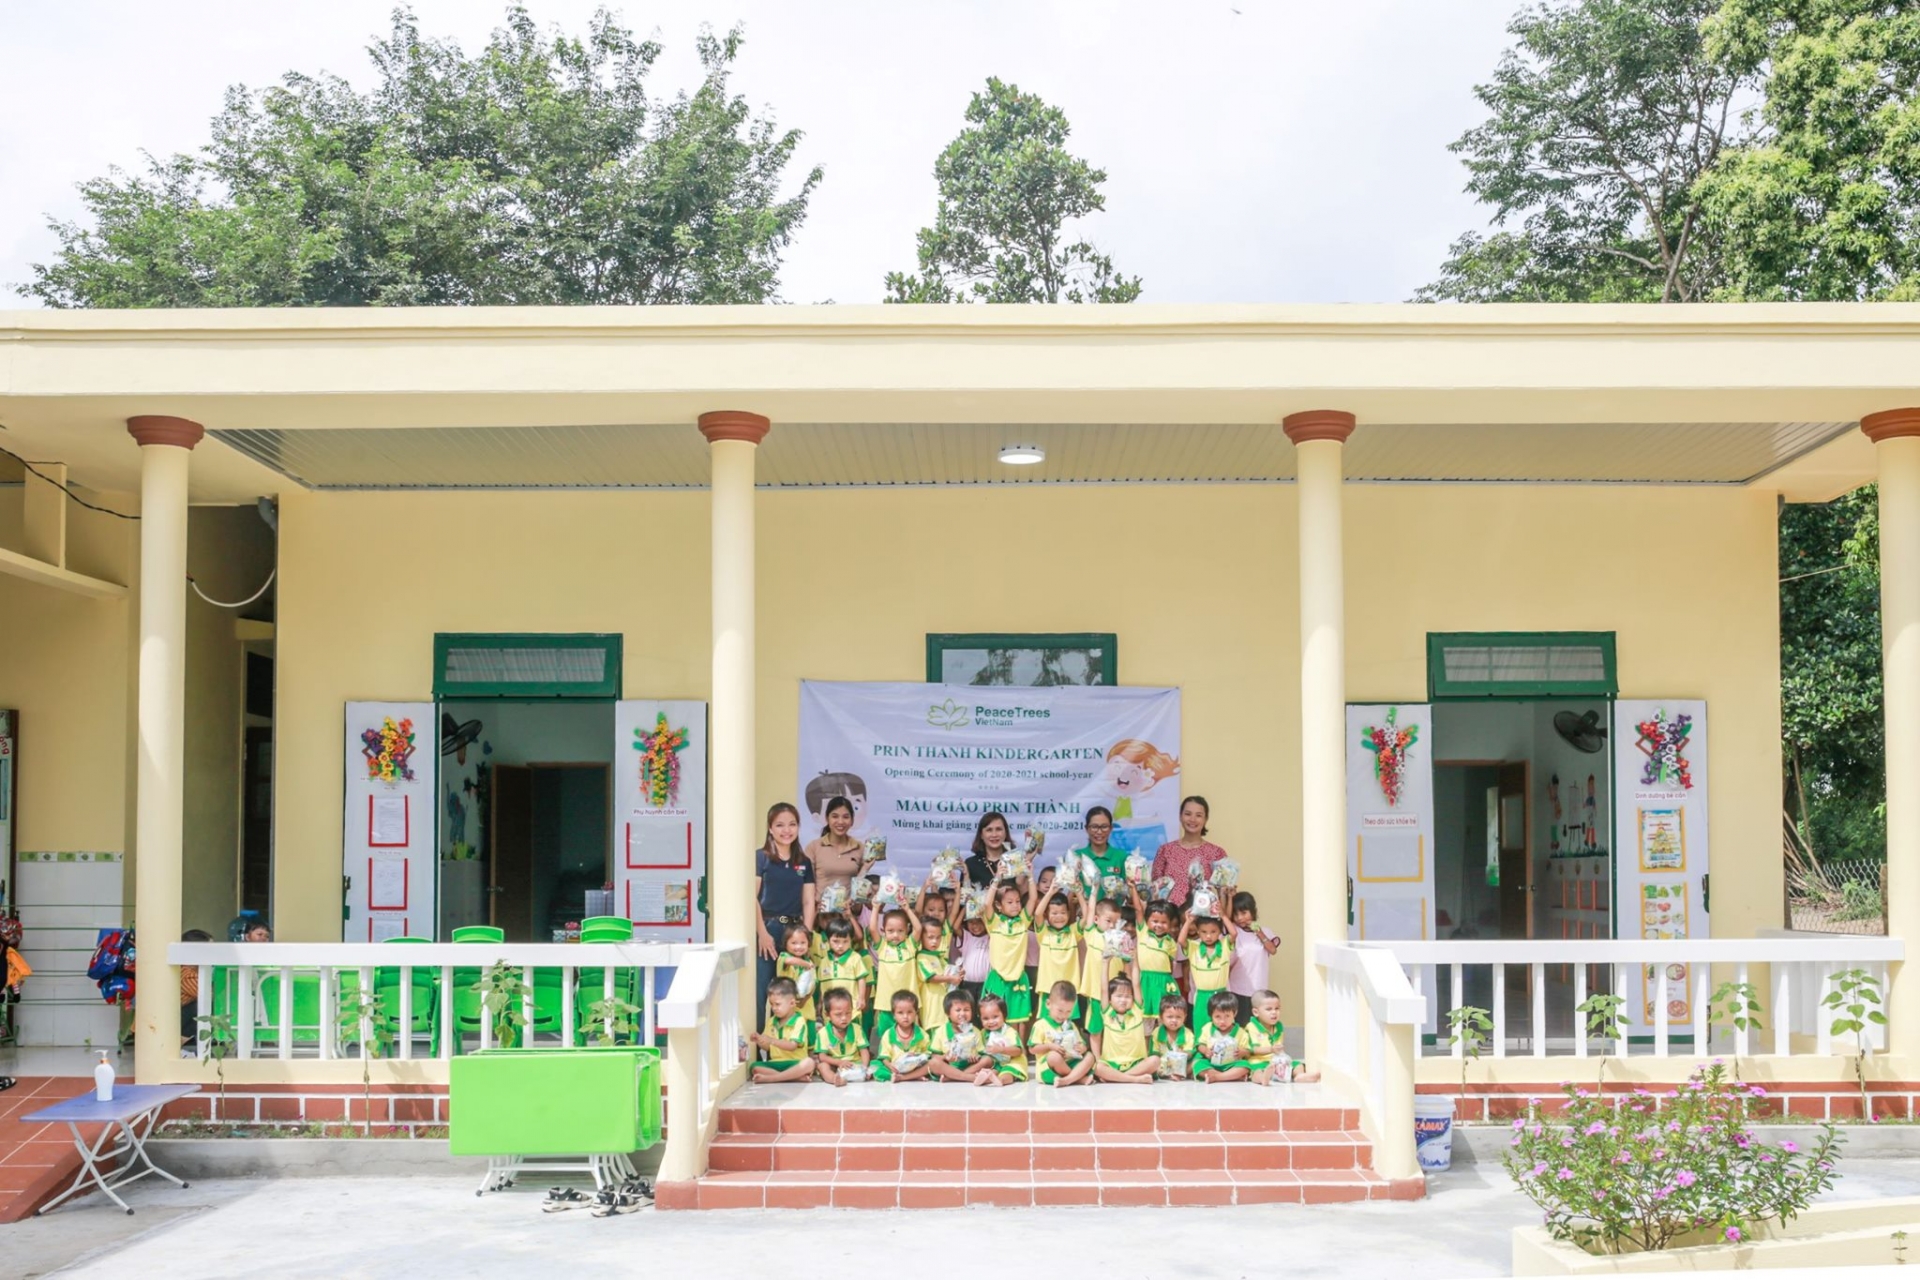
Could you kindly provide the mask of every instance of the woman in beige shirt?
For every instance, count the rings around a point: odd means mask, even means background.
[[[814,865],[817,884],[816,895],[835,883],[849,886],[861,867],[862,843],[849,834],[855,818],[853,806],[846,797],[837,797],[827,803],[825,810],[826,829],[820,837],[806,846],[805,854]]]

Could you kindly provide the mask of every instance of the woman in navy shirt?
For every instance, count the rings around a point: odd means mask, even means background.
[[[815,879],[813,866],[799,846],[799,814],[794,805],[781,801],[768,810],[766,841],[756,853],[756,901],[758,909],[756,1027],[763,1021],[767,988],[775,973],[776,961],[786,930],[797,924],[812,932],[815,913]]]

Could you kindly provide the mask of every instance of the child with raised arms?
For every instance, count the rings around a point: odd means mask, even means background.
[[[1251,893],[1237,892],[1232,895],[1228,924],[1232,932],[1233,950],[1228,989],[1236,994],[1239,1020],[1243,1026],[1250,1020],[1254,996],[1268,987],[1271,957],[1280,946],[1280,939],[1259,926],[1257,901]]]
[[[809,1079],[814,1074],[815,1064],[809,1053],[808,1046],[812,1038],[809,1022],[796,1011],[797,993],[792,979],[775,977],[768,985],[768,1015],[764,1031],[749,1033],[749,1040],[761,1050],[764,1059],[751,1070],[752,1083],[765,1084]]]
[[[1198,1031],[1196,1078],[1206,1083],[1221,1083],[1248,1080],[1251,1073],[1245,1054],[1244,1041],[1236,1024],[1237,1004],[1231,992],[1221,989],[1213,992],[1206,1005],[1210,1021]]]
[[[1026,969],[1028,943],[1032,930],[1032,912],[1036,904],[1036,890],[1030,886],[1024,897],[1015,883],[1001,882],[994,886],[994,911],[987,922],[989,969],[983,994],[998,997],[1005,1011],[1005,1019],[1023,1041],[1027,1024],[1033,1016],[1033,992]]]
[[[1039,948],[1039,961],[1034,990],[1036,995],[1051,991],[1056,983],[1076,984],[1080,975],[1081,929],[1075,920],[1073,907],[1057,880],[1042,891],[1036,913],[1037,925],[1034,932]]]
[[[865,956],[855,945],[856,934],[852,922],[844,917],[837,917],[827,924],[827,953],[817,964],[817,994],[822,1000],[829,991],[844,990],[851,996],[855,1021],[863,1021],[862,1015],[867,1006],[867,985],[871,970]]]
[[[1129,972],[1129,959],[1107,955],[1107,935],[1122,925],[1120,906],[1111,900],[1101,899],[1083,903],[1082,933],[1083,955],[1076,985],[1083,998],[1082,1020],[1084,1028],[1097,1047],[1103,1030],[1103,996],[1114,978],[1124,976]]]
[[[955,989],[960,980],[959,965],[949,959],[948,939],[940,922],[930,919],[922,919],[916,967],[919,980],[917,988],[923,1012],[923,1024],[931,1035],[946,1023],[945,1004],[947,995]]]
[[[1159,1064],[1158,1076],[1169,1079],[1186,1079],[1191,1076],[1197,1049],[1197,1037],[1189,1022],[1190,1007],[1178,991],[1168,991],[1161,1005],[1158,1021],[1150,1042],[1151,1049]]]
[[[865,1079],[869,1057],[869,1046],[867,1037],[855,1018],[852,997],[845,989],[836,989],[825,994],[820,1001],[825,1019],[816,1025],[813,1055],[820,1080],[836,1087],[845,1086],[850,1075],[857,1079]]]
[[[1157,1017],[1165,994],[1180,994],[1174,985],[1174,961],[1178,951],[1178,942],[1175,932],[1177,910],[1169,901],[1157,900],[1142,904],[1137,889],[1130,886],[1136,908],[1136,916],[1143,926],[1137,930],[1133,975],[1143,1011],[1150,1017]]]
[[[948,992],[943,1001],[946,1023],[932,1034],[931,1044],[933,1053],[932,1074],[940,1080],[961,1083],[985,1083],[980,1078],[983,1072],[991,1074],[995,1068],[984,1053],[982,1032],[976,1024],[974,999],[967,991],[956,989]]]
[[[902,989],[895,992],[890,1001],[892,1025],[875,1037],[873,1079],[882,1082],[908,1082],[928,1079],[931,1056],[927,1033],[918,1025],[919,1003],[917,995],[911,989]]]
[[[1195,1008],[1212,1009],[1212,995],[1227,992],[1233,950],[1225,938],[1223,922],[1214,917],[1190,916],[1182,925],[1178,938],[1178,949],[1187,961],[1190,998]],[[1229,1000],[1234,1008],[1237,1025],[1238,1002]]]
[[[1045,1009],[1035,1018],[1027,1040],[1040,1084],[1067,1086],[1091,1083],[1094,1058],[1086,1037],[1075,1021],[1079,995],[1070,981],[1058,981],[1049,988]]]
[[[877,914],[871,939],[871,963],[873,971],[872,1002],[875,1019],[869,1030],[870,1036],[876,1038],[885,1027],[893,993],[903,990],[917,994],[920,986],[918,935],[918,921],[909,907],[894,907]]]
[[[1025,1082],[1028,1077],[1028,1062],[1021,1035],[1009,1021],[1006,1001],[998,995],[989,994],[982,997],[978,1004],[983,1041],[983,1050],[989,1065],[974,1080],[975,1085],[999,1086]]]
[[[965,991],[977,1002],[984,993],[984,984],[990,973],[990,937],[985,919],[969,917],[962,922],[957,938],[957,952],[961,970],[960,988]]]
[[[1151,1084],[1161,1063],[1150,1051],[1147,1016],[1136,1006],[1131,980],[1125,974],[1110,979],[1104,1003],[1104,1026],[1093,1068],[1095,1077],[1102,1082],[1124,1084]]]

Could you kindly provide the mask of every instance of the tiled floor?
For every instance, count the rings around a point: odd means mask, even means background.
[[[21,1076],[15,1088],[0,1094],[0,1224],[19,1221],[57,1190],[65,1187],[81,1165],[67,1126],[28,1124],[17,1117],[77,1095],[90,1085],[71,1078]],[[99,1126],[84,1126],[89,1141],[98,1136]]]

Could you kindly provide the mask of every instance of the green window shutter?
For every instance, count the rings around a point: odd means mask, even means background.
[[[481,697],[536,699],[555,698],[618,699],[621,695],[621,636],[596,634],[480,633],[436,633],[434,643],[434,695],[441,701]]]
[[[1429,695],[1434,699],[1577,697],[1614,697],[1618,690],[1614,632],[1562,632],[1554,633],[1428,633]]]

